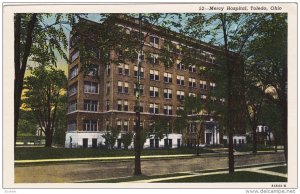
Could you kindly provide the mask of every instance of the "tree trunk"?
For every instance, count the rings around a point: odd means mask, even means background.
[[[47,126],[45,130],[45,147],[52,147],[53,134],[51,134],[50,126]]]
[[[252,127],[253,139],[253,143],[252,141],[253,147],[253,151],[252,149],[253,154],[256,154],[257,152],[257,137],[256,126],[254,126]]]
[[[26,40],[25,38],[24,52],[22,58],[22,65],[20,60],[21,58],[20,46],[21,14],[17,14],[16,16],[15,37],[15,48],[14,52],[15,56],[15,71],[14,90],[14,122],[14,143],[16,144],[17,133],[18,127],[19,115],[21,103],[21,98],[23,86],[23,82],[28,58],[29,57],[32,44],[33,32],[34,27],[37,21],[37,15],[35,12],[31,17],[30,21],[28,23],[27,27]]]

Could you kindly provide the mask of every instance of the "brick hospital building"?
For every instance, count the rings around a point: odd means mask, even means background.
[[[190,39],[174,32],[164,30],[157,26],[148,24],[142,26],[142,31],[145,37],[143,49],[150,57],[143,57],[141,65],[141,83],[140,87],[141,95],[140,99],[141,103],[141,128],[148,130],[153,123],[153,115],[163,118],[167,118],[169,129],[168,142],[163,139],[156,139],[150,136],[146,141],[144,148],[157,148],[165,146],[167,144],[173,148],[179,147],[183,145],[196,145],[196,129],[198,124],[195,120],[200,117],[210,125],[204,125],[201,138],[201,144],[221,144],[222,135],[219,132],[215,117],[207,114],[203,111],[189,115],[194,121],[190,122],[186,129],[179,132],[174,131],[174,121],[178,116],[176,113],[178,109],[183,109],[184,98],[188,96],[195,96],[200,97],[202,101],[209,100],[217,101],[222,103],[225,99],[218,99],[214,97],[208,97],[211,90],[215,88],[216,84],[206,76],[199,73],[199,65],[186,66],[181,62],[182,54],[180,49],[183,44],[195,52],[199,52],[201,57],[197,60],[202,67],[210,66],[214,65],[215,59],[215,53],[219,51],[216,47]],[[82,64],[83,64],[77,44],[77,39],[84,35],[79,30],[87,25],[92,29],[96,29],[104,24],[97,23],[87,20],[80,20],[73,29],[71,34],[69,51],[70,57],[70,63],[68,67],[69,76],[68,81],[68,112],[67,117],[68,123],[65,146],[68,147],[96,147],[100,144],[104,144],[103,134],[113,127],[117,127],[121,129],[121,133],[134,130],[136,116],[135,113],[135,107],[136,99],[135,94],[137,75],[138,70],[137,61],[125,63],[117,63],[111,62],[107,64],[101,64],[101,54],[92,61],[95,69],[86,74],[82,71]],[[127,33],[134,33],[138,32],[139,26],[138,20],[121,14],[116,14],[103,21],[126,28]],[[176,59],[171,67],[167,67],[159,59],[160,52],[166,41],[172,42],[175,49],[171,51],[176,57]],[[118,58],[119,53],[112,49],[109,54],[111,59]],[[122,148],[121,136],[119,136],[115,147]]]

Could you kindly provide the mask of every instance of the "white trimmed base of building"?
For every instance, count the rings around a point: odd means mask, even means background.
[[[95,148],[105,144],[105,139],[101,136],[105,134],[105,132],[104,132],[67,132],[66,135],[65,147],[68,148]],[[152,149],[162,148],[167,146],[170,148],[177,148],[182,146],[182,134],[178,134],[172,133],[173,134],[168,134],[168,139],[165,135],[163,139],[156,139],[153,137],[148,138],[145,143],[144,146],[145,149],[154,148]],[[124,148],[123,144],[121,141],[121,134],[120,134],[116,142],[115,147],[116,148],[120,149]],[[130,148],[128,149],[133,148],[133,141],[129,147]]]
[[[242,145],[247,143],[246,140],[246,135],[234,135],[233,138],[233,144],[236,145]],[[227,135],[224,135],[223,137],[223,141],[227,142],[224,144],[228,144],[229,141]]]

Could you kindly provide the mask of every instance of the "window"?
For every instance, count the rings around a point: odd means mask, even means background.
[[[69,87],[69,92],[68,90],[69,96],[71,96],[77,93],[77,82],[75,83],[70,86]]]
[[[129,84],[126,82],[124,82],[124,93],[128,94],[129,92]]]
[[[79,56],[79,52],[80,51],[76,50],[71,54],[71,62],[74,62]]]
[[[70,45],[73,47],[76,45],[77,45],[78,41],[78,37],[77,33],[75,34],[71,37]]]
[[[203,100],[206,100],[207,96],[206,95],[202,95],[199,97]]]
[[[105,122],[106,131],[108,131],[110,128],[110,123],[107,119]]]
[[[84,100],[84,110],[89,111],[97,111],[98,109],[98,101],[88,100]]]
[[[129,67],[126,63],[124,66],[124,74],[127,76],[129,76]]]
[[[118,93],[122,93],[123,91],[123,82],[118,81],[118,88],[117,86],[118,90]]]
[[[159,80],[159,72],[155,70],[150,70],[150,80],[160,81]]]
[[[159,113],[158,104],[152,103],[150,103],[149,106],[149,113],[154,113],[155,114]]]
[[[144,108],[142,107],[144,107],[144,103],[142,102],[140,102],[140,112],[144,112]]]
[[[220,101],[223,105],[225,102],[225,98],[221,98]]]
[[[84,120],[83,129],[83,131],[97,131],[97,121],[95,120]]]
[[[124,101],[124,111],[128,111],[129,107],[128,109],[129,106],[128,105],[128,100],[124,100],[123,103]]]
[[[164,73],[164,82],[167,83],[172,83],[172,74],[170,73]]]
[[[168,99],[172,99],[172,90],[170,89],[164,89],[164,98]]]
[[[164,114],[168,115],[172,115],[172,106],[168,105],[164,105]]]
[[[69,79],[71,79],[77,76],[78,74],[78,67],[76,64],[76,66],[71,69],[70,68]]]
[[[181,101],[184,100],[184,92],[182,91],[177,91],[177,99]]]
[[[156,48],[159,48],[159,38],[154,36],[150,36],[150,45],[151,45]]]
[[[118,66],[118,74],[122,75],[123,73],[123,66],[124,65],[120,64]]]
[[[70,121],[69,123],[68,121],[67,130],[68,131],[76,131],[76,121]]]
[[[88,81],[84,81],[84,93],[98,93],[98,83]]]
[[[189,71],[192,72],[196,72],[196,66],[194,65],[190,66],[189,67]]]
[[[140,129],[143,129],[143,122],[140,122]],[[134,126],[134,130],[136,126],[136,121],[133,122]]]
[[[196,80],[193,78],[189,78],[189,87],[196,87]]]
[[[70,102],[69,102],[68,106],[68,110],[69,114],[71,112],[73,112],[77,110],[77,100],[75,100]]]
[[[128,82],[124,82],[118,81],[118,85],[117,90],[118,88],[118,93],[123,93],[123,92],[126,94],[130,93],[129,92],[129,86]],[[123,85],[124,87],[124,92],[123,90]]]
[[[211,90],[215,89],[216,85],[215,83],[211,82],[210,83],[210,88]]]
[[[159,64],[158,55],[159,54],[152,54],[151,52],[149,59],[150,64],[156,65]]]
[[[122,129],[122,124],[121,120],[118,120],[117,123],[117,127],[118,129]]]
[[[107,82],[106,85],[106,94],[109,94],[110,92],[110,82]]]
[[[184,65],[181,61],[177,60],[177,69],[182,70],[186,69],[185,68]]]
[[[128,121],[126,120],[124,121],[123,122],[123,131],[128,131],[129,129]]]
[[[140,96],[144,95],[144,85],[140,84]],[[134,84],[134,93],[136,96],[137,92],[137,86],[138,85]]]
[[[206,91],[207,88],[206,81],[200,80],[200,87],[201,89],[205,89]]]
[[[118,111],[122,111],[122,102],[123,101],[119,100],[117,102],[118,105],[117,106]]]
[[[215,104],[217,99],[216,97],[212,96],[210,98],[212,103]]]
[[[177,85],[184,85],[184,76],[177,75]]]
[[[136,66],[134,66],[134,76],[137,77],[138,73],[138,67]],[[140,77],[143,78],[144,78],[144,69],[145,68],[141,67],[140,72]]]
[[[90,76],[97,76],[98,74],[98,66],[94,64],[90,64],[91,68],[90,66],[88,74]]]
[[[176,53],[177,53],[181,54],[182,52],[182,46],[178,44],[176,46]]]
[[[150,97],[159,97],[158,87],[150,86],[150,91],[149,89]]]
[[[106,101],[106,110],[109,111],[110,109],[110,102],[108,101]]]
[[[196,94],[191,92],[189,94],[190,97],[196,97]]]
[[[183,106],[179,106],[178,105],[177,110],[184,110],[184,107]]]

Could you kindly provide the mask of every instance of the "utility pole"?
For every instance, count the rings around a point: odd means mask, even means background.
[[[142,34],[142,15],[143,14],[139,13],[139,43],[138,60],[137,64],[138,68],[137,76],[136,91],[136,104],[135,108],[136,114],[135,136],[135,142],[134,140],[135,146],[134,144],[135,154],[135,164],[134,175],[136,175],[137,176],[142,174],[141,169],[141,158],[140,160],[141,152],[141,137],[140,118],[140,85],[141,61],[143,47]]]

